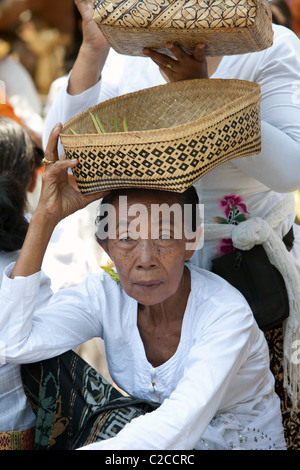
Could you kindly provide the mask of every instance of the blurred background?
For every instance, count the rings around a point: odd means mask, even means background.
[[[33,79],[42,98],[48,93],[52,81],[64,74],[66,70],[65,61],[72,46],[74,32],[76,28],[76,21],[74,0],[0,0],[0,37],[9,47],[9,53],[25,67]]]

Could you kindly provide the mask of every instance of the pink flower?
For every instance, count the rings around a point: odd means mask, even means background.
[[[230,224],[237,225],[243,222],[248,219],[249,215],[245,204],[242,196],[233,193],[229,195],[225,195],[222,199],[218,201],[218,205],[220,209],[226,218],[222,217],[213,217],[214,222],[220,224]],[[216,251],[218,255],[224,255],[235,251],[235,247],[233,246],[232,239],[220,239]]]
[[[224,255],[231,252],[235,251],[235,247],[233,246],[232,241],[231,239],[220,239],[216,251],[218,255]]]
[[[218,200],[218,205],[224,215],[225,215],[227,219],[232,208],[232,205],[236,207],[240,213],[248,213],[243,197],[241,195],[237,195],[233,193],[232,194],[224,196],[219,202]]]

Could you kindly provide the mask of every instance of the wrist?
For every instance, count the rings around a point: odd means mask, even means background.
[[[35,231],[39,232],[45,236],[49,236],[50,239],[51,236],[53,231],[60,221],[56,216],[50,213],[47,213],[47,211],[43,209],[39,209],[39,207],[37,207],[34,213],[31,218],[30,225],[30,227],[34,227]]]

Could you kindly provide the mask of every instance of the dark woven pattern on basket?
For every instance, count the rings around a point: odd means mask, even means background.
[[[238,80],[208,79],[185,81],[154,87],[108,100],[93,107],[70,120],[64,125],[61,136],[62,145],[68,158],[78,158],[79,162],[73,171],[79,188],[84,193],[116,188],[139,187],[182,192],[209,171],[218,165],[231,159],[261,152],[260,113],[260,87],[253,83]],[[95,131],[90,112],[98,114],[105,128],[108,133],[99,135]],[[114,132],[114,115],[120,124],[126,115],[130,132]],[[70,129],[78,134],[73,136]]]
[[[142,48],[147,47],[160,50],[169,53],[165,46],[166,41],[174,41],[183,47],[186,51],[191,52],[199,41],[206,44],[206,53],[211,56],[220,55],[238,54],[262,50],[270,46],[273,40],[271,13],[266,0],[217,0],[213,1],[203,0],[126,0],[96,0],[94,8],[94,19],[111,46],[119,53],[130,55],[142,55]]]

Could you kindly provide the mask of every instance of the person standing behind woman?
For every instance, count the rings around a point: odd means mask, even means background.
[[[33,190],[35,186],[36,171],[42,164],[43,152],[37,147],[23,127],[9,118],[0,117],[0,281],[1,283],[3,270],[7,264],[15,261],[23,244],[28,228],[28,221],[26,217],[27,203],[27,193]],[[32,448],[33,438],[33,430],[36,419],[23,390],[20,372],[20,366],[16,364],[0,364],[0,450],[28,450]],[[41,281],[38,303],[41,306],[48,301],[52,294],[50,287],[50,280],[44,275]]]

